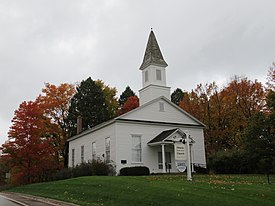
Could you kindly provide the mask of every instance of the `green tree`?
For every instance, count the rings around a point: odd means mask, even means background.
[[[70,136],[76,135],[76,128],[77,120],[78,116],[81,116],[83,120],[82,123],[82,131],[93,127],[111,118],[110,116],[106,102],[104,93],[99,85],[89,77],[88,79],[82,81],[76,89],[76,93],[71,100],[70,105],[69,111],[68,120],[70,127]]]
[[[105,96],[105,101],[108,109],[109,115],[110,118],[114,118],[116,115],[118,111],[118,102],[116,97],[115,97],[117,93],[117,89],[115,87],[111,87],[107,85],[106,86],[102,80],[96,80],[95,83],[100,87],[103,92]]]
[[[264,113],[258,112],[251,118],[245,131],[244,143],[245,149],[248,153],[250,158],[253,159],[257,166],[259,171],[263,172],[267,175],[268,183],[270,183],[269,178],[270,173],[272,173],[274,169],[275,153],[275,142],[274,125],[274,121],[268,117],[266,117]]]
[[[127,86],[125,90],[124,90],[120,96],[119,101],[119,106],[122,107],[123,105],[127,100],[130,96],[136,96],[132,89],[128,86]]]
[[[179,88],[177,88],[171,95],[171,100],[174,104],[179,105],[182,100],[184,96],[184,92]]]

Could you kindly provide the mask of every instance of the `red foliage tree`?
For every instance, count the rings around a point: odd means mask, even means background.
[[[123,105],[121,109],[119,110],[118,114],[121,115],[130,111],[138,107],[139,107],[139,98],[136,96],[131,96],[129,97],[128,97],[126,101]]]
[[[31,102],[23,102],[15,112],[15,116],[12,121],[12,125],[10,128],[8,135],[9,135],[9,139],[6,143],[2,145],[3,153],[5,153],[7,162],[11,165],[11,174],[12,182],[16,184],[22,184],[35,182],[42,181],[46,173],[57,167],[56,166],[53,160],[53,156],[54,152],[52,144],[52,139],[49,134],[51,134],[44,131],[46,126],[51,124],[49,120],[43,116],[43,110],[38,107],[38,103],[30,101]]]

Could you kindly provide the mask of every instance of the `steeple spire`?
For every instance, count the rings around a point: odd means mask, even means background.
[[[164,67],[168,66],[168,65],[163,58],[161,51],[158,44],[154,33],[151,27],[151,30],[147,44],[143,61],[139,69],[142,70],[148,66],[151,65],[163,66]]]
[[[153,100],[162,96],[170,100],[170,87],[167,87],[166,82],[166,70],[167,64],[163,58],[158,44],[156,38],[152,29],[151,29],[144,56],[143,61],[139,69],[141,70],[142,74],[142,89],[139,90],[140,101],[140,105],[142,105]]]

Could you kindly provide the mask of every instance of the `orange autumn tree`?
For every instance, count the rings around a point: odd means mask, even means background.
[[[196,89],[191,92],[186,94],[180,104],[182,108],[206,124],[205,139],[207,154],[212,154],[220,150],[239,148],[242,146],[241,140],[243,135],[244,130],[251,116],[257,112],[263,110],[265,93],[262,84],[256,81],[252,81],[245,78],[235,77],[227,86],[221,89],[214,83],[206,84],[205,85],[199,84]]]
[[[186,93],[183,99],[180,103],[180,107],[186,111],[191,114],[205,124],[206,124],[207,128],[205,131],[205,141],[207,150],[210,154],[214,150],[220,146],[216,138],[219,132],[217,128],[217,125],[220,118],[221,110],[222,99],[219,93],[220,89],[218,87],[215,82],[208,84],[201,84],[197,85],[196,89],[191,91],[190,93]]]
[[[45,125],[50,125],[50,119],[43,117],[43,109],[39,107],[39,103],[30,101],[28,102],[24,102],[20,104],[19,108],[15,111],[15,115],[12,121],[12,126],[11,126],[8,134],[10,139],[4,144],[2,146],[3,153],[5,154],[5,161],[10,165],[11,173],[11,177],[12,183],[17,184],[22,184],[35,182],[42,181],[47,177],[47,173],[51,172],[55,170],[57,166],[54,160],[54,148],[52,144],[52,140],[47,134],[47,128],[45,128]]]
[[[43,109],[43,116],[51,120],[51,125],[47,125],[52,129],[50,135],[53,141],[52,144],[54,144],[56,161],[57,163],[62,162],[65,167],[67,167],[68,161],[68,145],[67,140],[69,136],[68,133],[68,129],[69,127],[67,121],[69,107],[71,98],[75,94],[75,90],[74,85],[65,83],[61,84],[58,86],[49,83],[45,83],[45,88],[42,89],[42,94],[39,95],[36,100],[41,108]],[[59,158],[62,157],[62,159]]]

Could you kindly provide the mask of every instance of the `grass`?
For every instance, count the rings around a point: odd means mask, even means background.
[[[221,206],[232,205],[236,206],[240,205],[243,206],[247,205],[251,206],[258,205],[265,206],[270,205],[275,206],[275,185],[266,184],[266,177],[259,175],[198,175],[194,176],[194,181],[190,182],[186,181],[186,176],[180,175],[165,176],[121,177],[123,176],[113,177],[105,177],[99,176],[83,177],[52,182],[27,185],[11,189],[6,191],[29,194],[61,200],[87,206],[94,205],[154,205],[165,206],[169,205],[173,206],[180,205],[199,206],[203,205],[212,206],[210,205]]]

